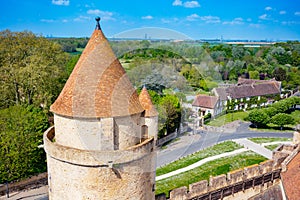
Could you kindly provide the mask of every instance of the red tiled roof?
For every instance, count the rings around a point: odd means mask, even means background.
[[[158,113],[156,109],[151,100],[151,98],[146,88],[147,87],[143,87],[143,88],[139,96],[139,100],[141,104],[145,111],[145,117],[151,117],[158,116]]]
[[[122,116],[127,116],[133,114],[140,113],[144,111],[139,101],[137,94],[119,61],[114,54],[110,46],[101,29],[99,28],[94,31],[87,45],[59,96],[50,108],[51,111],[57,114],[72,117],[93,118]]]
[[[285,192],[289,200],[299,200],[300,194],[300,154],[298,151],[298,153],[290,162],[287,166],[287,171],[281,173],[281,177]]]
[[[194,106],[206,108],[210,108],[213,109],[215,106],[218,100],[218,97],[214,96],[201,95],[197,95],[193,103],[191,104]]]

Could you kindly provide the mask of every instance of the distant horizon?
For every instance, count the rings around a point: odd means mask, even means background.
[[[257,40],[280,41],[291,41],[300,40],[300,0],[287,0],[261,1],[257,0],[249,1],[226,0],[221,2],[216,0],[166,0],[162,1],[154,0],[150,2],[133,0],[124,1],[120,0],[104,1],[103,2],[97,1],[87,0],[83,2],[78,0],[53,0],[39,1],[29,0],[25,1],[11,0],[2,2],[0,21],[0,30],[8,29],[12,31],[21,31],[28,30],[38,35],[57,37],[90,37],[95,27],[95,17],[101,16],[101,26],[106,37],[110,38],[120,33],[135,29],[143,29],[149,27],[159,27],[163,29],[169,29],[187,36],[194,40],[223,38],[229,40]]]

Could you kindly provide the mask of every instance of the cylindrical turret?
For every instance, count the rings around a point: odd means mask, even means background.
[[[97,18],[96,28],[61,93],[50,109],[54,114],[54,126],[44,133],[44,147],[47,154],[49,193],[49,200],[65,199],[154,199],[155,169],[155,163],[156,155],[154,151],[155,143],[154,130],[146,137],[141,135],[143,128],[142,120],[144,109],[141,105],[137,94],[120,63],[114,54],[107,40],[103,34],[99,22],[100,18]]]

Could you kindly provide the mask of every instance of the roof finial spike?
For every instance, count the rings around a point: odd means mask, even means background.
[[[94,19],[97,21],[96,28],[94,29],[98,30],[101,30],[100,23],[99,23],[101,18],[99,16]]]

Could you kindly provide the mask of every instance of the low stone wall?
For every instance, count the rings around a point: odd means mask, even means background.
[[[279,179],[280,177],[281,168],[275,167],[276,166],[273,160],[268,160],[257,165],[254,165],[238,170],[227,173],[227,175],[223,174],[215,177],[210,177],[209,181],[205,180],[196,183],[190,184],[188,188],[186,186],[174,189],[175,190],[170,191],[170,199],[173,200],[197,199],[201,200],[208,199],[225,199],[225,197],[231,197],[228,199],[232,199],[233,195],[240,192],[244,192],[249,189],[256,189],[259,193],[260,189],[258,188],[268,187],[273,184],[273,181]],[[163,200],[167,198],[161,196],[157,196],[156,199]]]
[[[48,181],[48,177],[47,173],[41,173],[41,174],[19,181],[11,183],[8,184],[9,190],[9,192],[20,191],[25,189],[29,189],[36,188],[42,186],[47,185]],[[0,195],[5,195],[6,193],[7,188],[6,184],[4,184],[0,186]]]
[[[171,140],[176,138],[177,136],[177,131],[175,131],[175,132],[170,134],[165,137],[161,138],[162,139],[157,140],[157,144],[155,145],[160,146],[161,146],[165,143]]]

